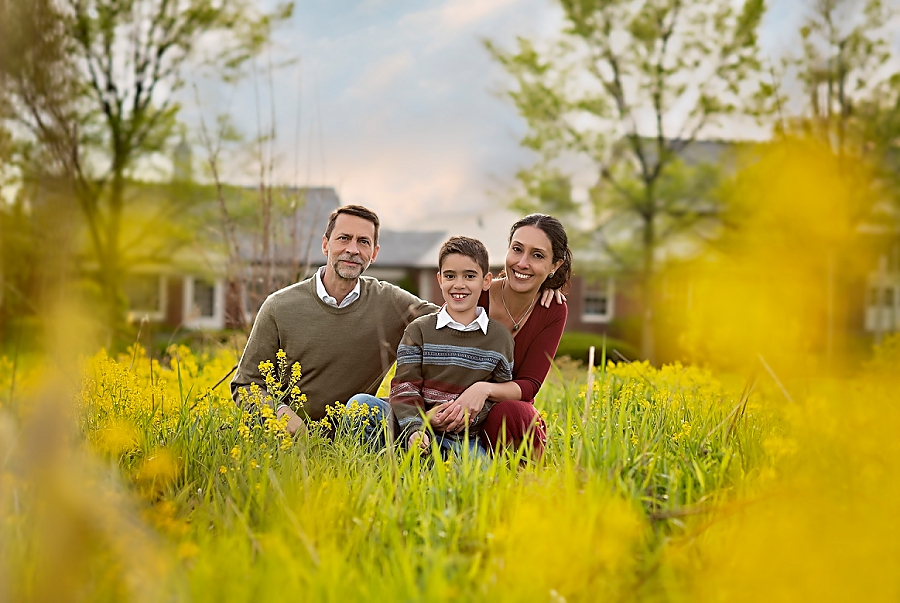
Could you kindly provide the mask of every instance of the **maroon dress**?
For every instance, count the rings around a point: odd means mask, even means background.
[[[523,399],[496,402],[483,425],[481,434],[489,448],[504,443],[519,446],[526,435],[530,434],[535,457],[541,457],[546,441],[546,425],[534,406],[534,399],[548,373],[566,323],[568,305],[552,302],[549,309],[537,304],[527,321],[520,328],[515,337],[513,376],[513,382],[519,385]],[[489,291],[484,291],[478,303],[489,312],[490,306]]]

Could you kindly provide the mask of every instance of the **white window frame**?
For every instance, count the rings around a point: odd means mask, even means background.
[[[199,276],[190,275],[184,277],[183,296],[183,323],[186,328],[197,329],[224,329],[224,322],[225,288],[222,279],[210,279]],[[200,316],[194,303],[195,281],[213,282],[213,316]]]
[[[866,293],[865,320],[865,331],[874,333],[878,331],[885,332],[892,332],[900,330],[900,275],[892,274],[880,277],[876,275],[870,277]],[[891,291],[893,305],[885,304],[885,292]],[[877,292],[874,300],[872,294],[873,290]]]
[[[127,314],[127,318],[129,322],[134,322],[145,319],[152,321],[161,321],[165,319],[167,304],[167,296],[166,277],[163,273],[157,275],[159,291],[159,307],[154,310],[147,308],[129,308]],[[151,274],[137,274],[134,276],[154,276]]]
[[[581,321],[587,323],[608,323],[613,319],[615,308],[615,281],[614,276],[608,276],[592,279],[584,278],[582,282],[582,310]],[[606,281],[606,293],[607,299],[606,312],[602,314],[594,313],[588,313],[587,308],[587,296],[589,291],[589,287],[592,282],[595,283],[603,279]]]

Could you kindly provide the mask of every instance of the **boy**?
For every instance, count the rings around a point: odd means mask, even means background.
[[[481,381],[505,382],[511,380],[514,344],[511,334],[504,326],[489,319],[486,311],[477,305],[480,294],[490,288],[492,276],[488,271],[488,252],[481,242],[472,238],[455,236],[449,239],[440,250],[438,279],[445,304],[438,313],[420,317],[407,326],[398,349],[396,374],[391,384],[390,405],[408,447],[426,449],[430,443],[422,414],[443,403],[454,399],[472,384]],[[484,421],[493,403],[487,401],[481,411],[470,419],[469,442],[464,442],[465,434],[435,433],[441,449],[459,452],[462,443],[481,451],[476,427]]]

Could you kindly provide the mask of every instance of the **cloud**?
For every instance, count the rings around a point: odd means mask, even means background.
[[[480,23],[511,5],[515,4],[518,0],[447,0],[439,10],[441,22],[452,27],[462,27],[474,25]]]
[[[274,104],[277,139],[276,179],[286,184],[335,185],[344,202],[359,202],[377,209],[388,227],[404,227],[422,216],[440,211],[474,209],[506,202],[517,170],[531,163],[535,157],[518,145],[526,126],[511,104],[491,92],[506,87],[509,78],[484,50],[480,40],[487,37],[509,48],[517,35],[545,38],[558,32],[563,22],[559,8],[544,0],[337,0],[298,4],[296,16],[287,28],[276,32],[278,53],[300,57],[300,64],[276,73],[273,90],[264,76],[243,83],[233,91],[201,90],[202,110],[210,124],[216,113],[227,110],[249,140],[257,133],[257,120],[267,132],[271,120],[270,103]],[[799,10],[776,2],[765,26],[779,35],[762,32],[763,41],[790,37],[796,26]],[[233,181],[254,183],[258,170],[249,152],[243,154],[228,173]],[[188,92],[184,105],[194,107],[193,91]],[[257,118],[256,91],[261,95]]]
[[[348,90],[349,94],[357,96],[366,96],[378,94],[394,82],[403,72],[408,70],[413,65],[414,61],[412,54],[407,48],[399,52],[377,61],[375,65],[365,71],[360,79]]]
[[[387,225],[402,225],[435,209],[476,207],[497,202],[493,192],[512,180],[515,170],[529,161],[529,155],[517,145],[523,127],[512,106],[490,94],[504,76],[501,68],[493,63],[479,41],[484,35],[510,43],[515,34],[532,32],[542,22],[543,0],[501,0],[494,2],[463,1],[412,3],[387,18],[374,4],[362,5],[358,12],[368,11],[368,17],[355,23],[352,17],[331,32],[327,25],[315,26],[306,17],[309,31],[318,31],[304,42],[304,82],[300,103],[303,108],[301,174],[311,174],[312,183],[337,185],[343,201],[367,204],[379,211]],[[284,155],[294,157],[298,149],[290,149]]]

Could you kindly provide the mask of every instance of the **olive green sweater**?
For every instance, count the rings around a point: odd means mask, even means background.
[[[337,308],[327,305],[317,296],[315,276],[271,294],[261,306],[231,385],[232,397],[239,403],[238,390],[253,383],[265,386],[257,365],[262,361],[269,360],[275,363],[277,350],[284,349],[289,366],[298,361],[301,367],[300,391],[308,396],[304,409],[309,418],[316,420],[323,419],[327,405],[342,404],[357,393],[375,394],[379,385],[396,358],[396,351],[406,326],[417,317],[439,311],[438,306],[422,300],[395,285],[364,276],[360,280],[360,298],[345,308]]]

